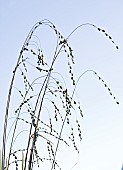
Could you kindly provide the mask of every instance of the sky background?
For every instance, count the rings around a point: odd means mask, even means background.
[[[69,156],[65,153],[71,153],[69,149],[65,147],[61,154],[66,155],[66,157],[60,156],[63,161],[62,166],[64,170],[70,170],[75,163],[77,165],[71,170],[120,170],[123,162],[123,75],[122,77],[123,69],[123,25],[122,21],[123,17],[123,0],[105,0],[101,1],[97,0],[58,0],[52,0],[52,2],[48,0],[43,1],[39,0],[23,0],[19,1],[15,0],[0,0],[0,119],[1,131],[0,135],[2,139],[3,124],[8,90],[13,70],[17,60],[19,52],[28,33],[35,23],[43,19],[48,19],[53,22],[60,32],[66,37],[67,37],[72,30],[79,25],[88,22],[94,24],[98,27],[104,28],[112,37],[114,41],[118,44],[120,50],[116,50],[115,45],[111,43],[111,41],[102,34],[92,27],[89,26],[83,27],[70,37],[69,41],[74,51],[76,65],[74,69],[76,77],[79,77],[85,70],[90,69],[95,70],[105,81],[111,89],[113,93],[116,97],[120,104],[118,106],[109,94],[107,90],[94,74],[89,73],[82,77],[77,87],[79,97],[83,110],[84,117],[81,122],[82,123],[83,139],[79,145],[80,151],[79,155],[74,154],[69,161]],[[62,72],[64,69],[63,65],[58,69]]]

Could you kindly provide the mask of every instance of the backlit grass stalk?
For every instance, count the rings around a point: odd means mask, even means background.
[[[90,26],[101,32],[110,39],[112,43],[116,46],[116,50],[118,47],[113,40],[111,36],[107,34],[105,30],[98,27],[93,24],[87,23],[81,25],[74,29],[68,37],[64,38],[63,36],[57,29],[53,23],[46,19],[35,24],[32,28],[28,35],[20,52],[13,74],[9,89],[7,102],[6,109],[4,127],[3,135],[2,158],[0,156],[0,165],[3,169],[9,170],[10,166],[14,163],[16,169],[28,170],[32,170],[35,164],[39,165],[44,161],[49,161],[51,164],[51,170],[56,169],[56,168],[61,169],[59,165],[56,160],[56,158],[60,141],[67,145],[72,144],[75,150],[79,153],[79,150],[75,142],[74,129],[76,126],[78,129],[78,136],[81,142],[82,136],[80,121],[77,117],[83,117],[82,108],[81,110],[80,102],[75,98],[74,94],[78,83],[81,77],[88,72],[93,72],[108,90],[111,96],[112,96],[118,105],[119,103],[116,98],[113,94],[110,89],[104,81],[95,71],[91,70],[86,71],[79,77],[77,81],[75,80],[73,72],[73,65],[75,64],[73,50],[70,46],[68,42],[69,39],[76,30],[84,26]],[[56,38],[56,46],[55,51],[53,57],[51,55],[51,65],[45,61],[45,55],[40,45],[37,44],[41,42],[38,36],[34,34],[37,28],[44,25],[48,27],[55,32]],[[9,153],[10,154],[6,155],[7,148],[6,144],[7,138],[8,121],[11,102],[11,97],[13,89],[16,89],[22,99],[22,101],[19,105],[15,111],[16,119],[15,117],[15,122],[12,127],[12,135],[10,140]],[[62,74],[54,70],[54,65],[59,56],[62,52],[66,57],[69,73],[68,72],[73,89],[72,94],[66,85]],[[25,133],[23,129],[19,134],[18,129],[20,121],[29,128],[26,146],[14,150],[14,144],[21,133]],[[40,156],[38,150],[38,139],[41,138],[47,145],[47,153],[45,158]],[[16,75],[19,71],[22,77],[25,90],[22,90],[21,87],[16,87],[14,83]],[[41,113],[43,116],[43,110],[45,107],[50,118],[46,122],[41,119]],[[62,137],[65,126],[68,126],[70,132],[68,135],[68,140]],[[78,113],[79,113],[74,122],[72,121],[74,109]],[[38,75],[32,80],[30,80],[32,76],[28,74],[32,71]],[[61,129],[55,129],[53,125],[58,122]],[[30,118],[28,119],[22,116],[25,111]],[[45,106],[46,98],[51,106],[52,107]],[[38,39],[38,43],[33,40],[34,37]],[[31,59],[34,55],[36,63]],[[40,88],[34,88],[37,84]],[[20,151],[22,153],[20,158],[19,154]],[[58,99],[60,104],[57,103]],[[36,49],[34,47],[37,47],[37,52]],[[33,41],[33,45],[31,44]],[[52,82],[52,86],[50,85]]]

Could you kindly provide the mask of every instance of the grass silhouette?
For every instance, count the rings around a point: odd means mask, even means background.
[[[33,26],[27,37],[21,50],[18,58],[17,63],[13,71],[12,79],[10,84],[6,108],[4,127],[3,136],[3,140],[2,153],[0,159],[0,166],[2,170],[15,169],[29,170],[34,169],[34,165],[40,166],[40,164],[46,161],[51,165],[51,170],[56,169],[62,169],[56,158],[60,142],[68,146],[72,144],[75,150],[79,153],[79,149],[77,146],[76,139],[82,141],[82,134],[80,122],[80,118],[84,116],[83,115],[81,105],[79,100],[74,95],[76,90],[77,84],[81,77],[88,72],[94,73],[94,74],[103,84],[118,105],[119,103],[103,79],[93,70],[87,70],[75,81],[73,70],[73,65],[75,64],[73,50],[68,41],[70,36],[78,29],[84,26],[90,26],[102,33],[115,45],[116,49],[118,49],[118,47],[113,40],[111,36],[106,33],[105,30],[98,27],[90,23],[86,23],[81,25],[77,27],[71,32],[67,38],[66,38],[59,32],[54,24],[48,20],[44,19]],[[46,26],[55,33],[56,43],[55,50],[50,62],[46,60],[45,50],[41,48],[40,38],[36,34],[36,30],[42,26]],[[58,59],[59,55],[64,55],[66,63],[66,67],[68,67],[68,83],[72,85],[72,90],[68,88],[63,75],[55,70],[55,64]],[[40,154],[39,147],[44,149],[43,153]],[[77,129],[77,134],[75,133],[75,129]],[[66,134],[67,138],[63,135]],[[13,102],[15,104],[13,107]],[[68,130],[66,131],[66,126]],[[77,114],[77,116],[73,115]],[[22,145],[20,144],[22,141]],[[46,116],[45,118],[44,113]],[[22,137],[24,140],[23,142]]]

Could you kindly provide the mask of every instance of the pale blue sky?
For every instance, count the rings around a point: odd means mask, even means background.
[[[118,44],[120,49],[116,50],[114,45],[102,34],[93,28],[88,26],[79,29],[70,39],[70,44],[73,48],[76,56],[76,65],[74,69],[77,78],[87,69],[94,69],[104,79],[115,95],[120,104],[118,107],[112,98],[102,84],[93,74],[89,73],[82,78],[79,83],[77,89],[84,113],[84,117],[82,120],[83,136],[83,140],[79,146],[80,148],[80,154],[75,156],[75,161],[74,158],[74,151],[69,164],[66,159],[62,164],[64,170],[69,170],[78,161],[77,165],[71,170],[120,170],[123,162],[123,83],[123,75],[122,77],[123,69],[123,26],[122,22],[123,16],[123,0],[105,0],[101,1],[97,0],[58,0],[53,0],[51,1],[47,0],[43,1],[39,0],[19,0],[21,1],[13,0],[0,0],[0,88],[0,113],[0,123],[2,127],[5,110],[6,100],[11,77],[19,52],[28,33],[31,28],[36,22],[46,18],[53,22],[65,37],[77,26],[83,23],[89,22],[105,29],[112,36],[114,41]],[[66,154],[71,149],[65,148],[66,150],[60,154]],[[62,71],[62,68],[58,68]]]

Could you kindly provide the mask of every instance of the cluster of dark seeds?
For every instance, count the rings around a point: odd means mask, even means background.
[[[54,91],[50,89],[52,88],[48,88],[49,92],[56,97],[57,97],[57,94],[58,90],[54,90]]]
[[[31,105],[27,102],[31,101],[29,100],[33,98],[33,96],[30,96],[30,97],[23,101],[18,108],[19,109],[16,109],[15,113],[19,112],[21,110],[22,106],[28,103],[29,108],[30,106]]]
[[[78,120],[76,120],[76,121],[78,128],[79,136],[81,142],[82,139],[82,134],[80,125]]]
[[[18,90],[18,91],[20,94],[23,99],[24,97],[24,96],[21,91],[22,90]]]
[[[75,85],[75,81],[72,70],[72,66],[71,66],[70,62],[68,62],[69,72],[71,76],[71,79],[73,83],[73,85]]]
[[[59,140],[63,142],[67,145],[69,146],[70,145],[66,142],[68,141],[66,141],[62,138],[59,138],[58,134],[56,137],[56,134],[51,133],[53,132],[49,132],[46,130],[40,132],[43,133],[44,133],[55,138],[55,139]],[[39,136],[41,136],[40,133]],[[45,139],[46,139],[46,138],[45,137]],[[48,141],[49,141],[49,140],[48,139]]]
[[[102,78],[95,72],[95,74],[98,78],[101,82],[102,80],[102,84],[103,82],[105,89],[106,87],[109,93],[113,98],[116,102],[116,104],[120,104],[119,103],[116,99],[116,98],[113,94],[111,90]]]
[[[48,64],[45,62],[44,61],[44,56],[42,50],[43,49],[38,48],[38,53],[37,53],[32,49],[24,48],[24,51],[29,51],[27,52],[33,53],[31,54],[37,57],[37,63],[39,67],[40,65],[43,66]],[[25,63],[24,66],[25,68]],[[27,70],[27,69],[26,68],[26,70]]]
[[[36,128],[37,127],[36,124],[36,120],[34,116],[34,114],[31,114],[32,125]]]
[[[21,75],[22,75],[25,87],[26,92],[28,89],[29,88],[31,88],[32,92],[33,90],[33,89],[31,85],[27,79],[27,78],[23,71],[22,71]]]
[[[79,104],[78,107],[81,117],[83,117],[82,108],[81,110],[80,102],[77,103]]]
[[[113,44],[115,44],[116,49],[120,49],[119,48],[115,43],[111,36],[107,33],[106,32],[105,30],[100,28],[95,25],[92,24],[92,26],[93,26],[99,31],[103,33],[104,33],[104,35],[110,39]]]
[[[74,129],[72,127],[71,130],[71,136],[69,136],[70,141],[71,140],[75,150],[79,153],[79,151],[76,145],[74,133],[73,134]]]
[[[43,66],[48,64],[44,62],[44,57],[43,53],[41,49],[39,49],[38,59],[37,64],[39,65],[43,65]]]
[[[28,121],[22,118],[18,117],[18,120],[21,120],[26,123],[31,125],[32,124]]]
[[[27,68],[25,63],[26,59],[25,60],[22,54],[22,62],[25,72],[27,72]]]
[[[50,147],[51,144],[48,140],[47,142],[47,148],[49,156],[50,162],[52,160],[51,155],[51,149],[50,151],[51,145]]]
[[[36,161],[39,168],[39,155],[36,147],[36,143],[33,148],[36,159]]]
[[[17,162],[18,159],[16,155],[15,154],[14,152],[12,155],[14,157],[15,161],[14,161],[16,168],[16,170],[18,170],[18,160]]]
[[[53,160],[54,159],[46,158],[39,158],[39,159],[41,162],[46,161],[50,161],[52,164]],[[57,167],[58,167],[59,170],[61,170],[61,168],[57,162],[55,160],[55,163],[54,170],[56,166]],[[34,162],[35,164],[35,161]]]
[[[57,106],[54,101],[51,101],[53,105],[55,110],[54,109],[55,116],[54,117],[57,122],[58,120],[58,114],[63,122],[63,118],[58,107]]]

